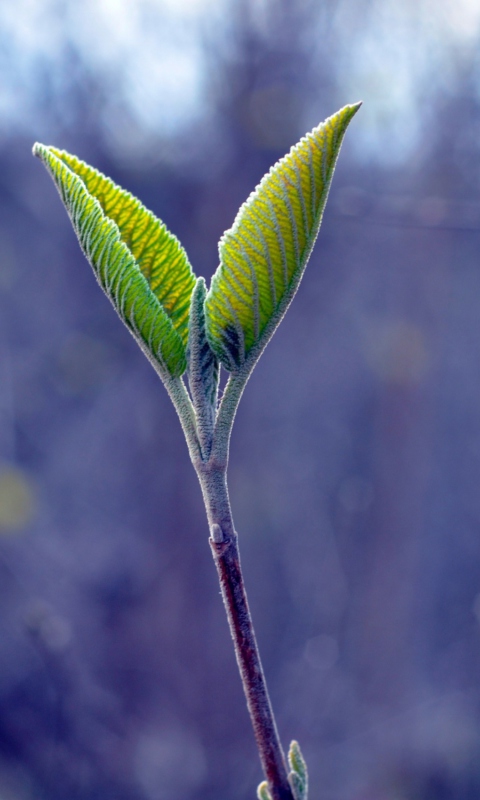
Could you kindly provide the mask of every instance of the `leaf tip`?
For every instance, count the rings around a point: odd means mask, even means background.
[[[35,142],[32,149],[32,154],[37,157],[46,165],[51,157],[52,155],[52,147],[39,142]]]
[[[344,117],[342,118],[348,120],[347,125],[358,111],[364,102],[362,101],[355,102],[357,103],[348,104],[341,109],[335,116]]]
[[[38,142],[35,142],[32,149],[32,154],[37,157],[41,158],[45,150],[45,146]]]
[[[195,308],[199,306],[203,307],[207,293],[206,283],[204,278],[201,276],[197,278],[191,294],[190,303],[190,316],[195,315]]]
[[[257,791],[257,796],[258,800],[271,800],[271,796],[269,791],[268,789],[268,785],[266,781],[264,781],[258,786]]]

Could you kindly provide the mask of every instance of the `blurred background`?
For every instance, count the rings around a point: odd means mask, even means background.
[[[234,427],[230,470],[231,496],[257,634],[283,743],[299,739],[311,774],[311,800],[478,800],[480,790],[480,4],[474,0],[0,0],[0,799],[16,800],[253,800],[261,773],[213,566],[201,496],[173,409],[160,382],[96,284],[50,179],[30,150],[35,140],[69,149],[137,195],[181,239],[196,271],[208,279],[217,267],[217,241],[264,172],[308,130],[347,102],[365,101],[346,136],[318,242],[298,295],[249,382]]]

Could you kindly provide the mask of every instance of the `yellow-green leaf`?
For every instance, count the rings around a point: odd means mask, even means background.
[[[188,321],[191,293],[196,282],[185,252],[177,240],[156,217],[128,192],[120,188],[98,171],[64,151],[36,144],[33,152],[41,158],[52,176],[69,214],[83,250],[91,264],[99,282],[121,317],[137,339],[143,350],[173,377],[181,375],[187,368],[185,351],[188,338]]]
[[[264,781],[257,787],[257,800],[272,800],[270,793],[268,789],[268,785],[266,781]]]
[[[291,770],[288,777],[295,799],[296,800],[307,800],[308,792],[308,773],[307,766],[300,749],[299,743],[295,740],[291,742],[288,754],[288,763]]]
[[[220,264],[213,278],[206,300],[206,323],[209,342],[220,361],[230,371],[253,366],[281,320],[296,291],[317,236],[339,150],[348,124],[361,104],[345,107],[310,132],[283,158],[269,171],[239,211],[232,228],[223,235],[219,245]]]

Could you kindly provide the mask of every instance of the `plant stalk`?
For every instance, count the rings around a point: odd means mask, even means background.
[[[225,471],[204,463],[196,466],[205,502],[211,534],[210,543],[219,578],[222,595],[234,644],[236,657],[262,765],[272,800],[295,800],[288,780],[285,759],[278,733],[266,683],[247,599],[241,568],[237,537],[234,527],[229,502]]]

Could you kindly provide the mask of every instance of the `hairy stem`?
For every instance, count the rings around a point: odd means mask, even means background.
[[[195,413],[193,406],[182,378],[167,378],[163,377],[162,379],[178,415],[187,444],[191,460],[194,465],[201,456],[201,448],[197,432]]]
[[[238,373],[230,375],[218,408],[214,431],[212,448],[210,461],[225,470],[228,462],[229,448],[230,437],[238,405],[249,376],[240,371]]]
[[[237,538],[230,509],[225,469],[212,468],[211,463],[196,466],[203,494],[211,533],[210,543],[220,582],[221,590],[231,633],[234,642],[235,652],[262,765],[268,784],[272,800],[294,800],[288,780],[285,759],[281,745],[263,671],[246,594],[240,562]]]

